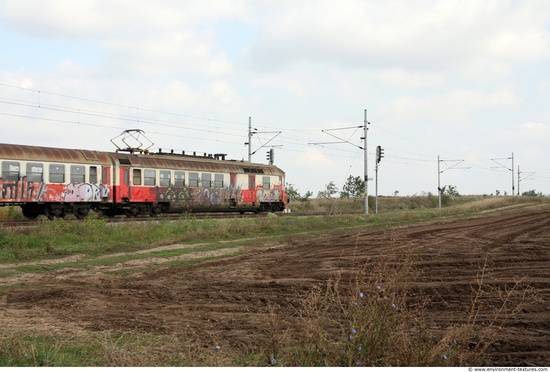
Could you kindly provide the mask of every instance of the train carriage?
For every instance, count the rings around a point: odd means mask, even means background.
[[[28,218],[35,218],[41,214],[51,217],[63,217],[67,214],[73,214],[80,218],[84,218],[88,213],[90,209],[97,209],[101,203],[112,203],[112,186],[111,182],[113,165],[112,157],[103,152],[5,144],[0,144],[0,161],[1,165],[0,182],[1,191],[0,200],[0,205],[19,204],[22,208],[23,214]]]
[[[1,185],[0,205],[21,205],[24,215],[31,219],[43,214],[51,218],[73,214],[78,218],[84,218],[91,209],[109,216],[149,214],[211,211],[222,212],[236,211],[243,213],[247,211],[260,212],[284,210],[288,199],[284,191],[284,172],[276,166],[226,160],[224,155],[195,156],[157,153],[129,153],[89,151],[18,145],[0,144]]]

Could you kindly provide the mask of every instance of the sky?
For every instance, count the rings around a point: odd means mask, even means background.
[[[463,195],[508,194],[534,190],[550,196],[550,1],[544,0],[185,0],[1,0],[0,13],[0,143],[112,151],[117,149],[111,141],[127,129],[141,129],[152,143],[151,149],[227,154],[227,158],[247,161],[250,150],[253,162],[267,163],[266,152],[274,148],[274,163],[286,172],[286,181],[302,195],[309,191],[315,196],[332,181],[340,191],[349,177],[369,177],[368,193],[383,195],[414,195],[437,194],[438,185],[452,185]],[[376,146],[383,148],[383,156],[376,171]],[[367,120],[366,170],[364,144],[365,109]],[[249,122],[253,128],[251,147],[247,147]]]

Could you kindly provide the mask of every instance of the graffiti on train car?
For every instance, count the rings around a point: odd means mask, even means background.
[[[281,198],[281,193],[279,188],[275,188],[269,189],[258,188],[257,191],[257,197],[260,202],[276,202],[280,200]]]
[[[38,200],[43,191],[45,185],[43,181],[37,182],[29,182],[26,176],[24,176],[15,181],[0,179],[1,195],[2,201],[9,201],[14,202]]]
[[[105,198],[109,199],[110,192],[109,188],[102,184],[80,183],[71,183],[66,186],[65,191],[65,195],[64,202],[98,202],[105,199]]]
[[[22,176],[16,181],[7,181],[0,178],[0,183],[1,197],[2,201],[17,202],[98,202],[109,198],[110,194],[110,190],[106,185],[100,184],[81,183],[57,184],[47,184],[43,181],[37,182],[29,182],[26,176]]]
[[[105,185],[101,184],[79,183],[70,183],[65,185],[61,184],[47,184],[44,188],[38,200],[42,202],[99,202],[110,196],[110,189]]]
[[[193,203],[207,205],[221,205],[226,203],[230,200],[235,200],[239,205],[243,200],[240,187],[226,188],[221,189],[217,188],[192,188],[184,187],[180,188],[176,187],[159,187],[157,190],[157,200],[160,202],[178,202]]]

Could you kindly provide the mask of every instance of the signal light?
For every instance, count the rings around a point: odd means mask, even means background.
[[[384,156],[384,150],[380,147],[382,146],[377,146],[376,151],[376,163],[379,163]]]
[[[273,165],[274,161],[274,149],[270,149],[267,153],[266,159],[268,160],[270,165]]]

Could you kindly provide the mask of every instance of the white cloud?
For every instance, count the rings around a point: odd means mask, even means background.
[[[429,127],[434,124],[445,125],[464,125],[466,120],[473,114],[475,110],[481,110],[485,109],[492,110],[504,109],[516,106],[519,103],[515,93],[509,86],[496,91],[488,92],[458,89],[440,94],[423,97],[409,96],[403,96],[380,106],[379,112],[383,117],[391,118],[392,122],[403,123],[409,123],[413,122],[422,123],[427,123]],[[439,122],[432,120],[438,117]],[[477,125],[475,122],[470,124]]]
[[[428,86],[441,86],[446,80],[442,74],[423,72],[414,72],[408,71],[398,68],[392,69],[385,69],[379,72],[379,79],[381,83],[391,85],[400,88],[414,88]]]
[[[0,18],[12,29],[37,38],[101,38],[130,39],[136,37],[140,38],[148,35],[161,33],[174,28],[190,28],[200,23],[215,20],[221,17],[238,16],[243,12],[242,4],[234,1],[213,0],[206,2],[198,0],[188,0],[184,2],[143,0],[81,0],[77,1],[63,0],[36,1],[31,0],[5,0],[0,10]]]
[[[356,0],[344,0],[336,2],[330,1],[300,2],[285,13],[277,12],[267,17],[270,28],[263,28],[260,36],[251,50],[250,57],[258,69],[274,69],[303,60],[331,62],[343,68],[359,68],[372,67],[427,71],[479,65],[484,59],[489,66],[497,61],[524,61],[543,57],[548,58],[550,41],[545,24],[549,12],[548,7],[538,7],[539,2],[480,1],[402,1],[368,2]]]
[[[316,149],[309,149],[308,151],[302,154],[297,157],[296,162],[299,167],[305,167],[318,170],[326,167],[330,167],[334,165],[334,161]]]
[[[548,138],[550,134],[550,126],[542,123],[529,122],[527,123],[523,123],[519,125],[519,129],[517,135],[524,140],[528,141],[543,142],[547,142]]]

